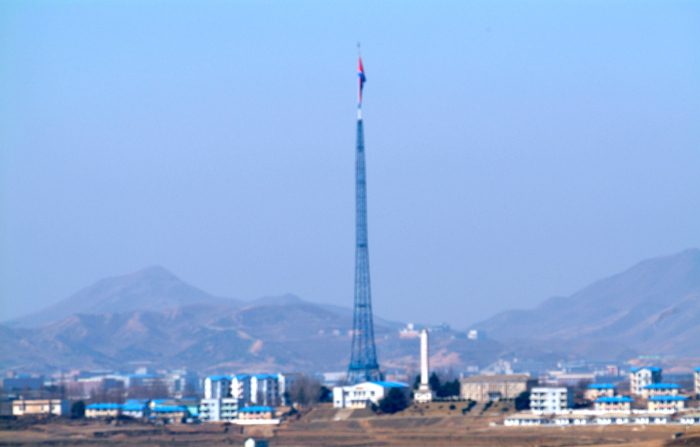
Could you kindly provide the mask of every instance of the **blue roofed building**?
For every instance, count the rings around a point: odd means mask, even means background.
[[[662,382],[662,370],[660,367],[652,366],[644,366],[642,367],[634,367],[630,369],[630,392],[635,395],[639,396],[643,396],[645,386],[652,384]]]
[[[268,406],[276,406],[280,405],[279,385],[279,379],[277,374],[256,374],[251,376],[251,395],[250,402],[257,405]]]
[[[680,386],[676,384],[672,383],[653,383],[644,387],[642,392],[642,396],[647,399],[651,397],[658,396],[663,396],[678,395],[680,391]]]
[[[631,412],[631,406],[633,402],[632,398],[628,396],[605,396],[597,398],[594,404],[596,411],[607,413]]]
[[[151,411],[149,418],[167,423],[182,423],[187,421],[192,416],[186,405],[180,405],[162,404],[151,407],[150,413]]]
[[[90,403],[85,408],[85,418],[116,418],[122,415],[122,404],[118,403]]]
[[[140,419],[148,416],[150,413],[149,401],[144,399],[130,399],[125,402],[122,406],[122,415],[136,419]]]
[[[600,397],[614,397],[617,393],[617,389],[615,385],[611,383],[593,383],[588,385],[584,395],[585,398],[590,401],[594,401]]]
[[[247,374],[236,374],[231,377],[230,394],[232,398],[236,398],[240,404],[251,402],[251,393],[252,379],[251,375]]]
[[[648,399],[648,412],[675,413],[684,410],[688,397],[677,395],[667,395],[665,396],[653,396]]]
[[[204,384],[204,395],[205,399],[219,399],[231,397],[231,386],[232,376],[228,375],[213,375],[206,377]]]

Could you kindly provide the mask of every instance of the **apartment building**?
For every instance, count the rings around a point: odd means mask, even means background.
[[[255,404],[258,406],[277,406],[280,404],[279,387],[279,380],[277,374],[256,374],[251,377],[251,395],[250,402]]]
[[[229,397],[228,398],[216,399],[202,399],[199,408],[199,418],[204,422],[230,422],[234,420],[238,417],[239,403],[239,399]]]
[[[662,381],[662,370],[660,367],[650,366],[645,366],[643,367],[633,367],[630,371],[630,391],[633,395],[642,396],[644,388],[650,384],[659,383]]]
[[[231,397],[231,388],[232,376],[226,375],[215,375],[206,377],[204,384],[204,399],[219,399]]]
[[[530,393],[530,409],[535,414],[558,414],[572,407],[573,401],[573,397],[566,387],[534,387]]]

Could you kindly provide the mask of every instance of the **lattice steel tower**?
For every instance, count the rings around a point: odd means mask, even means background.
[[[359,82],[359,95],[357,121],[356,162],[356,237],[355,260],[354,311],[351,360],[348,371],[348,382],[353,384],[365,381],[371,381],[382,380],[377,359],[374,337],[368,245],[367,212],[367,194],[365,160],[364,139],[362,113],[362,93],[365,77],[361,57],[358,68]]]

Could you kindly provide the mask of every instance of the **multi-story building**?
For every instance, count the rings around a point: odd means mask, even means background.
[[[251,377],[251,395],[250,402],[251,402],[259,406],[276,406],[280,404],[279,393],[279,384],[277,375],[269,374],[256,374]]]
[[[615,385],[608,383],[593,383],[588,386],[584,394],[585,398],[590,401],[594,401],[600,397],[612,397],[616,395],[617,391]]]
[[[298,373],[286,373],[282,374],[277,374],[278,378],[278,390],[281,404],[287,405],[291,405],[291,402],[289,400],[289,393],[290,393],[294,383],[302,377],[302,375]]]
[[[230,398],[214,399],[202,399],[199,408],[199,418],[205,422],[230,422],[236,419],[238,415],[239,405],[238,399],[229,397]]]
[[[2,379],[2,388],[5,393],[13,392],[17,392],[38,391],[44,384],[44,376],[35,377],[27,374],[19,374],[13,377],[9,377]]]
[[[642,395],[644,398],[648,398],[656,396],[669,396],[678,395],[680,389],[679,385],[670,383],[652,383],[644,387],[642,391]]]
[[[56,399],[17,399],[12,402],[12,416],[43,415],[63,416],[68,414],[70,406],[68,400]]]
[[[566,387],[534,387],[530,393],[530,409],[535,414],[555,414],[560,413],[572,406],[573,401],[573,397]]]
[[[630,412],[633,399],[627,396],[615,396],[611,397],[606,396],[600,397],[595,401],[594,406],[595,410],[600,412],[611,413]]]
[[[189,397],[198,395],[200,391],[200,385],[199,376],[194,372],[182,369],[184,370],[174,370],[166,374],[163,379],[168,390],[168,394],[173,397],[180,399],[184,397]]]
[[[350,386],[339,386],[333,388],[333,406],[336,408],[366,408],[372,405],[378,405],[380,400],[388,394],[391,389],[398,389],[404,393],[407,399],[410,393],[409,387],[405,383],[382,381],[377,381],[373,382],[365,382]]]
[[[648,411],[652,412],[675,413],[681,411],[685,408],[685,404],[687,400],[687,397],[678,395],[669,395],[665,396],[653,396],[648,399]]]
[[[645,386],[655,383],[660,383],[662,379],[662,370],[660,367],[648,366],[642,367],[633,367],[630,371],[630,392],[635,395],[642,396],[643,392]]]
[[[204,399],[219,399],[231,397],[231,385],[232,377],[228,375],[214,375],[206,378],[204,382]]]
[[[460,395],[462,399],[484,402],[501,399],[514,399],[532,387],[537,382],[528,375],[522,374],[505,374],[503,375],[481,375],[464,378],[460,380]]]
[[[243,404],[247,403],[251,401],[251,376],[247,374],[237,374],[231,377],[230,394],[231,397],[238,399],[239,403]]]

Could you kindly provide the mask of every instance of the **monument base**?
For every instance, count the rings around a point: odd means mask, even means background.
[[[420,403],[425,403],[433,401],[433,393],[427,385],[420,384],[419,388],[414,394],[414,401]]]

